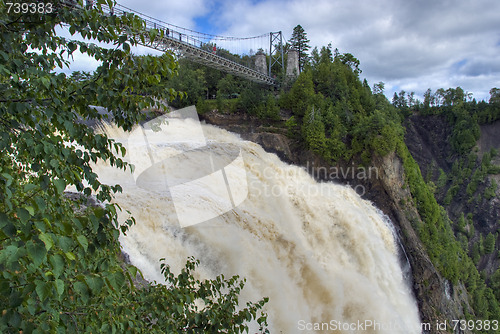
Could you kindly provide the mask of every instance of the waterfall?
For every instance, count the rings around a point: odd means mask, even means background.
[[[163,282],[158,260],[164,257],[175,273],[179,273],[189,255],[201,260],[196,274],[201,278],[213,278],[221,273],[228,276],[237,274],[248,279],[239,301],[256,301],[265,296],[270,298],[266,305],[271,333],[420,333],[418,310],[409,289],[406,285],[398,261],[397,247],[392,233],[384,218],[371,203],[360,198],[351,188],[331,183],[317,183],[304,169],[283,163],[276,155],[267,153],[257,144],[242,140],[236,135],[216,127],[198,123],[192,109],[184,112],[180,111],[148,123],[128,134],[108,124],[105,129],[109,136],[123,143],[127,149],[126,159],[135,165],[134,172],[122,172],[99,163],[94,167],[103,182],[110,184],[120,183],[124,193],[117,194],[114,200],[123,208],[131,211],[137,222],[120,240],[123,250],[149,281]]]

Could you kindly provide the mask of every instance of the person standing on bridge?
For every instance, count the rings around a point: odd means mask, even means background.
[[[211,53],[216,54],[217,48],[216,49],[216,44],[214,44],[213,48],[213,52]]]

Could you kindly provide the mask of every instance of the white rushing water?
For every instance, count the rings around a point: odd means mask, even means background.
[[[393,235],[384,220],[370,202],[364,201],[350,188],[340,185],[315,182],[304,170],[281,162],[276,156],[265,152],[259,145],[241,139],[236,135],[212,126],[199,124],[195,118],[175,114],[154,133],[148,125],[128,135],[109,125],[105,131],[128,148],[128,160],[136,165],[134,174],[121,172],[103,165],[95,166],[103,182],[121,184],[124,190],[114,200],[132,213],[138,223],[120,241],[131,262],[139,268],[147,279],[162,282],[158,259],[165,258],[176,274],[183,267],[188,256],[193,256],[202,261],[197,272],[201,278],[213,278],[222,272],[226,277],[236,274],[248,279],[241,295],[242,306],[246,300],[256,301],[267,295],[270,299],[267,305],[271,333],[419,333],[418,311],[412,296],[404,281],[398,262]]]

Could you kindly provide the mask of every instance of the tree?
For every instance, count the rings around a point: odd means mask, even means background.
[[[385,83],[384,82],[380,82],[373,85],[373,94],[376,95],[380,94],[384,94],[385,87]]]
[[[399,93],[395,92],[393,96],[392,103],[395,107],[402,111],[409,109],[408,102],[406,95],[406,92],[403,90],[402,89]]]
[[[115,4],[111,1],[98,0],[86,8],[81,0],[75,8],[56,0],[37,7],[37,13],[17,13],[4,2],[0,2],[0,152],[0,286],[0,333],[22,332],[26,333],[137,332],[159,333],[185,331],[219,331],[242,332],[249,320],[255,319],[264,326],[266,317],[257,314],[266,300],[248,304],[243,310],[236,310],[238,294],[244,283],[237,277],[200,282],[193,279],[192,273],[197,263],[190,259],[181,275],[173,276],[166,265],[162,265],[164,276],[169,285],[148,285],[141,289],[134,289],[135,267],[122,268],[118,256],[120,249],[117,237],[135,222],[132,218],[120,223],[117,217],[118,205],[91,206],[82,211],[81,202],[86,201],[85,195],[75,203],[62,195],[67,185],[71,185],[87,196],[94,192],[101,202],[111,202],[113,193],[121,190],[120,186],[102,184],[92,169],[91,162],[103,161],[121,169],[132,168],[123,159],[125,148],[104,134],[97,134],[82,121],[99,121],[106,118],[90,105],[104,106],[117,126],[129,131],[146,116],[143,110],[156,107],[160,101],[170,100],[178,94],[165,86],[177,69],[174,56],[167,52],[161,56],[134,56],[130,51],[130,45],[146,44],[163,33],[153,29],[144,34],[145,23],[133,14],[106,15],[104,8]],[[68,64],[66,56],[72,56],[77,49],[100,63],[94,74],[70,76],[53,71]],[[56,35],[57,26],[66,26],[71,35],[79,34],[83,41],[69,39]],[[89,42],[91,38],[113,47],[102,47]],[[197,301],[204,301],[205,308],[196,308]]]
[[[439,91],[439,95],[443,98],[443,105],[448,106],[460,104],[465,101],[466,101],[466,97],[467,95],[461,87],[456,87],[458,88],[450,88],[445,91],[441,89],[436,92],[437,95]]]
[[[218,98],[219,96],[225,98],[231,98],[232,94],[234,94],[239,93],[239,89],[238,84],[234,77],[232,75],[228,74],[218,82],[217,87],[218,88],[217,93]]]
[[[347,65],[353,70],[356,75],[359,75],[362,71],[359,67],[360,63],[361,62],[350,53],[345,53],[337,56],[340,60],[343,63]]]
[[[187,95],[182,98],[178,97],[170,103],[173,107],[180,108],[190,105],[193,105],[200,98],[206,98],[207,92],[207,83],[205,78],[206,74],[202,68],[195,67],[185,59],[182,59],[179,63],[178,74],[169,80],[169,86],[177,91],[182,91]]]
[[[424,94],[424,100],[423,105],[426,112],[430,109],[430,107],[434,105],[434,101],[432,92],[430,88],[428,88]]]
[[[314,47],[311,53],[310,59],[312,67],[316,69],[321,62],[321,57],[317,47]]]
[[[462,212],[459,218],[457,223],[458,229],[458,231],[462,233],[466,233],[466,228],[467,224],[465,220],[465,218],[463,212]],[[442,170],[443,169],[439,170],[442,171]]]
[[[491,104],[500,104],[500,89],[498,88],[492,88],[489,93],[490,93],[490,97],[489,102]]]
[[[490,281],[491,279],[491,286],[493,290],[494,291],[496,292],[496,296],[499,301],[500,299],[500,268],[498,269],[497,269],[495,273],[491,276]]]
[[[326,64],[331,64],[333,61],[332,46],[330,42],[327,47],[323,46],[320,52],[317,47],[314,48],[311,53],[310,62],[313,68],[313,69],[318,70],[318,68],[321,64],[325,65]]]
[[[276,100],[272,93],[267,96],[266,104],[265,105],[260,108],[262,108],[258,114],[259,118],[266,118],[272,120],[279,120],[280,118],[280,110],[276,102]]]
[[[320,52],[320,56],[321,62],[326,63],[331,63],[333,60],[332,45],[330,42],[327,47],[322,47]]]
[[[307,37],[305,30],[300,26],[302,25],[297,25],[293,30],[292,36],[290,40],[291,47],[297,50],[299,55],[299,73],[303,70],[305,65],[309,62],[309,57],[307,53],[310,48],[311,47],[307,44],[311,41]]]
[[[261,105],[266,103],[267,95],[268,91],[261,86],[256,83],[250,82],[245,82],[242,88],[238,103],[238,108],[244,110],[249,114],[253,115],[257,115],[260,111]]]
[[[484,242],[484,250],[486,254],[492,254],[495,249],[496,240],[496,236],[494,234],[490,233],[489,232]]]
[[[319,110],[313,106],[309,107],[304,119],[302,130],[304,139],[307,145],[311,150],[320,154],[324,153],[326,146],[325,128],[324,124],[322,120],[321,111]]]
[[[300,74],[290,90],[288,100],[289,106],[293,113],[298,116],[304,116],[306,112],[312,103],[314,99],[315,95],[314,86],[312,79],[312,74],[309,70]]]

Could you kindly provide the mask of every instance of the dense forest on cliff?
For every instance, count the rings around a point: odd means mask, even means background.
[[[435,122],[444,130],[439,140],[443,142],[441,152],[434,158],[420,164],[427,184],[440,204],[445,208],[448,215],[452,220],[452,229],[455,237],[463,249],[469,256],[480,273],[481,278],[486,281],[498,300],[500,296],[499,242],[500,222],[498,215],[498,176],[500,172],[498,161],[498,144],[494,139],[490,148],[480,144],[481,127],[497,125],[500,118],[500,110],[499,89],[491,88],[489,101],[476,101],[461,88],[456,88],[440,89],[433,93],[429,90],[425,94],[423,103],[416,101],[412,104],[403,98],[404,92],[394,95],[393,104],[406,115],[404,123],[413,134],[416,123]],[[478,306],[483,308],[480,312],[486,312],[485,306],[477,302]],[[407,139],[408,146],[412,146],[411,139]],[[474,285],[472,281],[468,286]],[[496,307],[490,303],[490,307]]]

